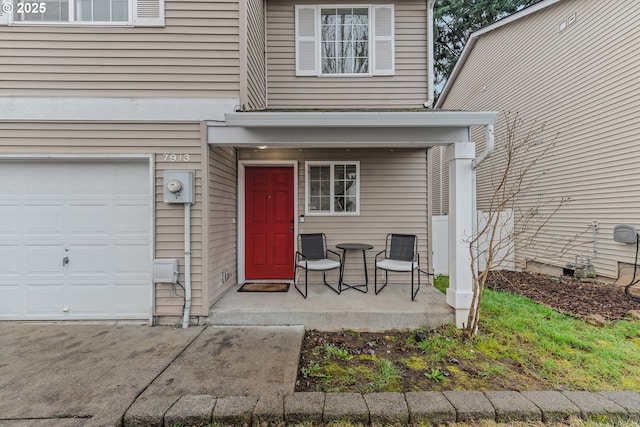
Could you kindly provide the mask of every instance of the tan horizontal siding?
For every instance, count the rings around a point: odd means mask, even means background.
[[[143,28],[16,25],[0,28],[0,96],[72,96],[113,97],[205,97],[238,98],[240,85],[239,36],[238,1],[168,1],[166,3],[166,26],[162,28]]]
[[[163,202],[162,179],[165,170],[193,170],[196,177],[196,202],[192,209],[192,284],[194,295],[200,295],[203,281],[208,273],[203,267],[202,255],[203,231],[201,152],[201,135],[200,123],[132,123],[6,122],[0,121],[0,155],[54,155],[59,154],[88,155],[130,155],[141,154],[153,156],[155,168],[154,173],[155,202],[154,217],[154,258],[179,258],[180,282],[184,284],[184,211],[182,205],[170,205]],[[155,289],[154,315],[180,315],[183,304],[183,292],[175,292],[170,285],[156,284]],[[199,296],[194,298],[192,314],[197,315],[207,315],[209,304],[203,304]],[[171,162],[164,158],[169,154],[189,154],[190,162]]]
[[[295,77],[295,5],[304,4],[320,4],[316,1],[310,0],[297,1],[285,0],[267,3],[267,88],[269,108],[413,108],[421,108],[427,97],[427,35],[426,2],[421,0],[399,1],[386,1],[376,0],[366,4],[395,4],[395,57],[396,65],[395,76],[356,77],[352,78],[314,77]],[[340,2],[332,0],[321,4],[340,4]]]
[[[638,209],[640,205],[640,176],[637,171],[640,94],[640,81],[636,64],[640,63],[640,52],[636,49],[637,25],[640,20],[640,4],[632,0],[617,1],[615,7],[597,0],[565,1],[488,34],[479,39],[444,104],[444,108],[453,108],[516,111],[529,124],[535,120],[546,125],[542,137],[550,140],[558,133],[556,147],[531,173],[541,175],[530,195],[519,204],[523,209],[540,203],[534,193],[544,194],[547,198],[569,196],[573,201],[556,214],[534,245],[518,246],[516,261],[520,267],[529,259],[561,267],[579,257],[596,257],[594,264],[599,275],[615,278],[618,274],[618,263],[633,263],[635,248],[612,241],[613,226],[627,222],[640,228]],[[478,199],[481,208],[490,194],[488,176],[500,163],[495,157],[478,173]],[[559,23],[575,12],[577,22],[559,32]],[[596,254],[593,249],[592,221],[598,221],[599,228],[596,233]],[[496,128],[497,136],[503,131],[505,121],[503,117]],[[474,130],[475,139],[482,141],[481,130]]]
[[[266,92],[265,33],[264,0],[247,0],[247,65],[248,107],[250,110],[263,109],[266,107]]]
[[[208,208],[211,226],[209,236],[209,257],[208,266],[210,279],[209,284],[209,306],[219,299],[229,287],[238,283],[237,272],[237,226],[236,222],[237,214],[237,170],[236,149],[228,147],[215,147],[209,149],[208,190],[210,195]]]
[[[419,250],[423,266],[428,266],[427,251],[427,183],[426,152],[422,150],[396,150],[392,152],[382,149],[353,149],[347,152],[339,149],[312,149],[303,151],[293,150],[266,150],[262,152],[243,150],[239,152],[239,160],[271,160],[275,158],[282,160],[298,160],[298,215],[305,215],[305,161],[359,161],[361,178],[360,185],[360,216],[320,216],[306,215],[305,222],[298,224],[299,233],[325,232],[330,250],[336,250],[335,245],[341,242],[361,242],[373,244],[374,249],[366,253],[371,284],[373,286],[374,262],[374,255],[384,249],[385,236],[389,233],[406,233],[418,235],[420,245]],[[349,253],[345,273],[347,281],[364,281],[361,258],[360,254]],[[406,282],[406,274],[390,277],[395,282]]]

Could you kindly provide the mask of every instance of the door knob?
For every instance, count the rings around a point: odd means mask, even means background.
[[[68,265],[69,263],[69,257],[67,256],[65,256],[62,261],[62,263],[63,267]]]

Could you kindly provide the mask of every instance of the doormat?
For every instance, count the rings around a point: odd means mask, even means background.
[[[288,292],[289,287],[289,283],[244,283],[238,290],[238,292]]]

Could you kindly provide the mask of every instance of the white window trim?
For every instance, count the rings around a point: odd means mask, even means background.
[[[375,7],[389,7],[393,12],[395,9],[393,4],[351,4],[347,3],[343,4],[295,5],[295,32],[294,36],[295,50],[295,70],[296,76],[313,76],[325,78],[368,78],[378,76],[390,76],[395,75],[395,47],[393,48],[392,69],[387,71],[375,72],[375,45],[376,39],[374,30],[375,22]],[[369,73],[329,74],[322,73],[322,64],[321,45],[322,41],[321,28],[321,10],[324,8],[367,8],[369,19],[368,35],[369,49]],[[298,44],[298,9],[302,7],[315,10],[314,35],[315,33],[315,50],[316,68],[315,72],[311,72],[307,71],[303,73],[298,69],[298,61],[299,57]],[[395,16],[393,13],[392,18],[391,27],[394,34],[388,38],[395,44]]]
[[[0,16],[0,25],[21,26],[42,26],[65,27],[165,27],[164,0],[158,0],[159,4],[159,16],[153,16],[151,17],[139,15],[138,8],[138,4],[140,0],[128,0],[128,21],[77,21],[73,20],[67,21],[13,21],[13,12],[2,14],[5,16]],[[74,0],[69,0],[69,18],[75,17],[75,7]],[[12,7],[21,0],[0,0],[4,4],[10,4]],[[25,0],[25,2],[30,2],[30,0]]]
[[[360,170],[360,161],[307,161],[305,164],[305,215],[312,216],[360,216],[360,183],[361,179]],[[334,182],[334,165],[356,165],[356,210],[353,212],[334,212],[334,191],[335,187]],[[309,207],[310,189],[309,170],[310,166],[330,166],[330,197],[331,201],[330,206],[331,212],[310,211]]]

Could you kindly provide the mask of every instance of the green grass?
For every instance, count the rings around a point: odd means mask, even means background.
[[[579,319],[557,312],[519,296],[501,292],[485,290],[482,308],[481,328],[476,341],[476,350],[496,360],[508,359],[529,367],[535,375],[550,381],[555,386],[565,386],[573,389],[592,390],[631,389],[636,390],[640,388],[640,323],[636,321],[619,321],[605,327],[592,326]]]
[[[604,327],[593,326],[571,316],[559,313],[523,297],[507,293],[485,290],[482,306],[480,332],[474,343],[474,350],[494,360],[505,360],[528,366],[534,375],[549,381],[555,386],[566,386],[574,389],[591,390],[628,389],[637,390],[640,385],[640,323],[636,321],[619,321]],[[490,363],[479,366],[481,374],[488,376],[498,376],[504,374],[504,367]],[[424,345],[433,347],[432,357],[436,358],[449,351],[451,346],[439,339],[433,343]],[[439,275],[434,280],[434,285],[444,293],[448,285],[448,276]]]
[[[389,360],[381,359],[378,363],[379,372],[373,385],[372,391],[401,392],[402,388],[400,385],[402,378],[402,370]]]
[[[446,293],[446,289],[448,288],[449,284],[449,277],[445,275],[436,275],[434,278],[434,287],[439,290],[443,293]]]
[[[345,349],[341,349],[331,344],[324,344],[323,348],[326,356],[327,357],[331,358],[331,357],[344,360],[350,360],[354,357]]]

